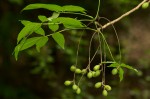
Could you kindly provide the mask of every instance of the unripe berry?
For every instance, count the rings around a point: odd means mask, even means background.
[[[94,77],[98,77],[100,75],[101,71],[99,70],[98,69],[95,73]]]
[[[80,74],[82,71],[80,69],[76,69],[75,72],[75,73]]]
[[[97,72],[93,71],[92,72],[92,77],[95,77],[95,73]]]
[[[70,68],[70,69],[73,73],[76,69],[76,68],[73,64]]]
[[[149,2],[147,2],[143,4],[142,7],[144,9],[148,8],[149,6]]]
[[[63,83],[67,86],[72,85],[70,84],[73,82],[68,80]]]
[[[88,78],[92,78],[92,72],[89,72],[87,75]]]
[[[112,74],[115,75],[119,72],[118,71],[115,67],[112,71]]]
[[[97,82],[95,85],[95,88],[100,88],[102,84],[101,82]]]
[[[78,87],[75,83],[72,87],[73,90],[77,90],[78,88]]]
[[[107,96],[108,94],[109,93],[105,90],[103,90],[102,94],[104,95],[102,96]]]
[[[106,90],[110,91],[112,89],[111,86],[107,85],[104,86]]]
[[[77,94],[80,94],[81,93],[81,89],[79,87],[76,91]]]
[[[86,68],[85,70],[84,68],[82,71],[82,74],[86,74],[87,72]]]
[[[100,65],[95,65],[93,69],[95,71],[99,70],[100,69]]]

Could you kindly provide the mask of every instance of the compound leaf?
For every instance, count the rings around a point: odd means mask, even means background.
[[[55,33],[54,34],[53,32],[52,37],[57,43],[59,45],[64,49],[65,40],[63,35],[61,33],[57,32]]]

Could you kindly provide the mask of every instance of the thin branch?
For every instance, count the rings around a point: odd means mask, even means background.
[[[100,2],[102,1],[99,0],[97,11],[95,18],[96,20],[98,17],[98,16],[100,8]]]
[[[145,3],[150,1],[150,0],[143,0],[141,3],[134,8],[122,15],[116,19],[112,21],[107,23],[97,30],[104,29],[109,26],[119,21],[123,18],[127,16],[137,10]]]

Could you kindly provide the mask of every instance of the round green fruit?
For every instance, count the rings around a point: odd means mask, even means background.
[[[95,88],[100,88],[102,84],[101,82],[97,82],[95,85]]]
[[[94,76],[97,77],[100,75],[101,71],[99,70],[96,71]]]
[[[149,6],[149,2],[147,2],[143,4],[142,7],[144,9],[148,8]]]
[[[92,77],[95,77],[95,73],[97,72],[93,71],[92,72]]]
[[[82,71],[82,74],[86,74],[87,72],[86,68],[85,70],[84,68]]]
[[[75,73],[80,74],[82,71],[80,69],[76,69],[75,72]]]
[[[70,84],[73,82],[68,80],[63,83],[67,86],[72,85]]]
[[[99,70],[100,69],[100,65],[95,65],[93,69],[95,71]]]
[[[103,90],[102,94],[103,96],[107,96],[108,94],[109,93],[105,90]]]
[[[88,78],[92,78],[92,72],[89,72],[87,75]]]
[[[81,93],[81,89],[79,87],[76,91],[77,94],[80,94]]]
[[[75,72],[76,68],[73,64],[70,68],[71,71],[74,72]]]
[[[75,83],[72,87],[73,90],[77,90],[78,88],[78,87]]]
[[[115,75],[119,72],[118,71],[115,67],[112,71],[112,74]]]
[[[107,85],[105,85],[105,89],[109,91],[112,89],[111,86]]]

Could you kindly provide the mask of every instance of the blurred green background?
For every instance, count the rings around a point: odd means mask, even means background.
[[[139,74],[129,70],[125,71],[125,75],[124,79],[120,84],[118,76],[111,76],[111,69],[106,70],[106,82],[112,86],[112,90],[106,98],[101,95],[101,90],[98,90],[93,87],[94,83],[98,80],[91,80],[84,78],[81,84],[82,93],[78,95],[72,91],[71,87],[65,87],[63,83],[65,80],[73,78],[73,73],[69,69],[72,64],[75,64],[76,58],[76,53],[78,41],[83,32],[83,38],[81,42],[79,53],[78,62],[79,67],[83,68],[87,65],[88,59],[88,52],[89,40],[91,36],[91,33],[87,33],[90,31],[69,31],[64,33],[66,40],[65,50],[62,50],[51,38],[47,45],[43,48],[39,54],[34,47],[20,53],[19,60],[15,62],[14,56],[12,55],[16,42],[17,35],[24,26],[18,21],[22,19],[27,19],[32,21],[36,21],[38,14],[50,16],[51,12],[43,10],[29,11],[23,12],[25,13],[20,13],[21,9],[27,5],[33,3],[48,3],[61,5],[65,5],[69,4],[82,6],[87,9],[87,13],[93,16],[96,14],[98,0],[84,0],[80,1],[74,0],[0,0],[0,99],[150,99],[150,65],[150,12],[150,8],[144,9],[140,9],[129,16],[116,23],[115,26],[119,36],[121,44],[122,55],[123,57],[123,62],[133,66],[139,70]],[[112,20],[118,17],[138,4],[141,0],[101,0],[100,16],[105,17]],[[110,45],[114,55],[114,57],[118,58],[118,46],[116,38],[112,27],[108,27],[104,32]],[[94,52],[97,46],[96,41],[92,43],[92,49],[91,53],[95,53]],[[91,63],[94,65],[100,62],[98,58]],[[108,21],[102,20],[102,25]]]

